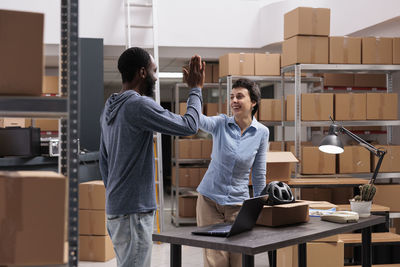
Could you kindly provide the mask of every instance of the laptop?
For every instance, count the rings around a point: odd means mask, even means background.
[[[223,223],[202,227],[197,230],[192,232],[192,234],[197,235],[215,236],[222,237],[228,237],[247,231],[251,230],[254,226],[263,207],[267,203],[268,195],[263,195],[258,197],[247,199],[244,201],[242,206],[234,222],[232,223]]]

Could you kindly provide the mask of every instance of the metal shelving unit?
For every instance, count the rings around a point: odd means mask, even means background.
[[[172,165],[175,166],[175,175],[176,179],[175,181],[176,185],[171,185],[171,222],[177,226],[185,224],[196,224],[196,218],[187,218],[179,216],[179,195],[188,191],[195,190],[195,188],[179,187],[179,167],[207,167],[210,161],[209,159],[179,159],[179,146],[178,137],[174,135],[172,145],[174,148],[175,154],[175,158],[172,159]],[[179,88],[188,88],[187,83],[175,83],[175,90],[174,94],[175,98],[175,113],[179,115]],[[217,83],[205,83],[203,89],[219,89],[219,84]],[[221,111],[221,106],[219,106],[219,111]]]
[[[0,97],[0,116],[23,117],[36,117],[57,118],[61,119],[60,134],[60,143],[59,172],[66,176],[68,181],[68,266],[77,266],[79,258],[78,255],[78,242],[79,238],[78,227],[78,192],[79,188],[78,175],[79,164],[78,137],[78,109],[79,105],[78,82],[79,64],[78,55],[79,51],[78,44],[78,0],[61,0],[61,24],[60,65],[61,87],[61,97]]]
[[[283,126],[294,126],[295,130],[295,156],[301,161],[300,145],[301,139],[301,127],[321,127],[328,126],[332,123],[329,121],[301,121],[301,90],[300,85],[303,79],[301,76],[301,72],[314,73],[343,73],[374,74],[386,74],[387,86],[387,91],[388,93],[392,92],[393,83],[392,82],[392,73],[400,71],[400,66],[396,65],[362,65],[340,64],[296,64],[281,68],[281,76],[284,77],[284,74],[288,72],[295,72],[295,118],[294,122],[283,122]],[[387,140],[389,144],[392,142],[392,126],[400,126],[400,120],[390,120],[380,121],[373,120],[369,121],[341,121],[340,123],[345,126],[387,126]],[[400,175],[396,173],[387,173],[385,174],[380,174],[380,177],[389,178],[400,178]],[[309,176],[299,174],[299,163],[297,163],[295,170],[295,178],[306,177],[311,177]],[[282,79],[282,89],[284,89],[285,80]],[[358,174],[352,175],[353,177],[358,176]]]

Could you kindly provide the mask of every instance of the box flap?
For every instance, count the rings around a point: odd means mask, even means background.
[[[0,177],[13,178],[65,178],[65,176],[61,174],[51,171],[0,171]]]
[[[297,158],[290,152],[268,152],[267,157],[267,163],[283,163],[288,162],[286,163],[298,162]]]

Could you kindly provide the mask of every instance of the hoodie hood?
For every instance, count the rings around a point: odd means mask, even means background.
[[[117,115],[120,108],[125,102],[127,100],[132,96],[134,95],[141,96],[135,91],[131,90],[127,90],[120,94],[116,93],[112,94],[108,99],[105,106],[105,120],[107,124],[108,125],[112,124],[113,121],[116,116]]]

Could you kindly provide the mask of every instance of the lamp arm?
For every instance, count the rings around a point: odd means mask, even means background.
[[[370,180],[369,184],[374,184],[378,174],[379,170],[381,166],[381,164],[386,153],[384,150],[378,157],[379,157],[379,159],[373,174],[372,178]]]
[[[340,132],[341,131],[349,136],[354,140],[358,142],[359,144],[367,149],[371,152],[376,156],[379,157],[382,151],[378,149],[358,136],[354,134],[345,128],[341,126],[340,128]]]

